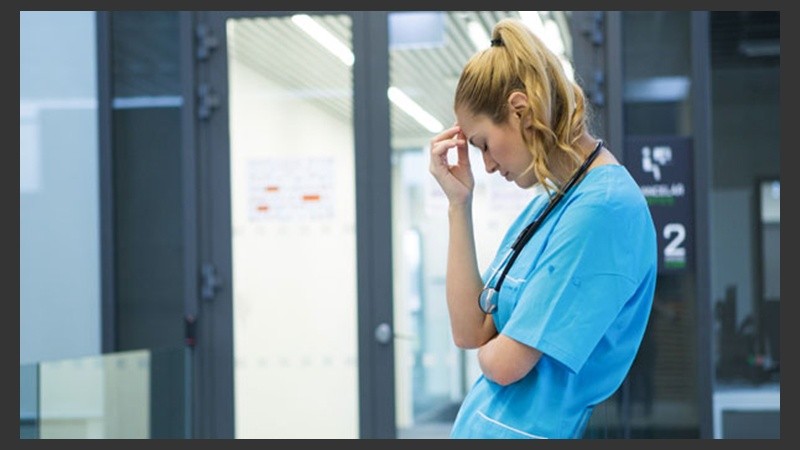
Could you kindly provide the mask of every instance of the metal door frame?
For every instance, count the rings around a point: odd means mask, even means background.
[[[234,438],[233,315],[230,285],[232,265],[230,210],[230,151],[228,137],[228,96],[225,21],[230,18],[287,16],[293,12],[253,11],[193,11],[182,13],[181,25],[184,110],[184,189],[187,283],[186,315],[196,317],[196,346],[194,351],[193,438]],[[388,13],[377,11],[325,11],[324,14],[348,14],[352,19],[354,64],[353,69],[353,91],[356,191],[356,239],[357,243],[359,422],[360,438],[392,438],[396,437],[393,339],[377,340],[375,332],[383,323],[393,330],[391,218],[391,159],[388,90]],[[204,282],[213,294],[202,300]]]

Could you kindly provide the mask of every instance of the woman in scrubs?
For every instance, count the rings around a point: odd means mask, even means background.
[[[464,399],[450,434],[454,438],[581,438],[595,406],[613,394],[624,380],[642,340],[652,306],[656,280],[657,252],[655,228],[646,200],[628,171],[587,127],[587,102],[581,88],[566,76],[559,60],[522,22],[508,18],[494,25],[490,47],[475,54],[464,67],[457,86],[454,105],[456,124],[431,140],[430,171],[447,196],[449,229],[446,277],[446,298],[454,344],[463,349],[476,349],[481,373]],[[472,222],[474,179],[468,156],[468,144],[480,150],[487,173],[498,175],[524,189],[541,188],[508,229],[490,266],[482,271],[478,268]],[[448,163],[448,151],[456,152],[456,164]]]

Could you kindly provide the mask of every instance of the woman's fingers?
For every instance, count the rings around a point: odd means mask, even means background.
[[[434,137],[431,141],[431,164],[439,168],[449,168],[447,157],[448,152],[452,147],[457,147],[459,151],[459,160],[463,148],[466,149],[466,142],[460,138],[462,136],[458,127],[451,127]]]
[[[469,159],[467,142],[459,126],[456,125],[440,133],[431,140],[430,157],[430,171],[443,189],[445,194],[451,202],[462,202],[468,198],[474,185]],[[455,147],[457,152],[455,164],[451,164],[448,159],[449,150]]]
[[[460,133],[460,128],[456,125],[444,130],[435,136],[431,140],[432,146],[437,142],[447,139],[451,138]]]
[[[463,139],[463,134],[459,133],[459,140],[460,144],[457,147],[458,164],[465,167],[470,167],[470,161],[468,151],[468,147],[465,139]]]

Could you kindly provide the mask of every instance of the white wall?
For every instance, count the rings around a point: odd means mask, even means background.
[[[352,123],[311,106],[308,101],[268,81],[234,59],[230,61],[231,187],[232,191],[235,393],[236,438],[355,438],[359,437],[358,386],[354,141]],[[322,194],[318,207],[294,203],[293,197],[281,196],[302,188]],[[276,186],[275,197],[264,194],[263,178]],[[259,214],[255,198],[261,198],[270,209]],[[342,95],[349,95],[345,86]]]

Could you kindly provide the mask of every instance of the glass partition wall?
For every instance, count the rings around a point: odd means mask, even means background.
[[[447,437],[459,406],[468,388],[479,374],[475,351],[459,350],[452,341],[445,297],[445,277],[447,246],[447,200],[428,170],[429,143],[433,136],[454,123],[453,96],[462,67],[473,53],[490,45],[491,26],[505,17],[521,18],[547,41],[553,50],[561,55],[568,73],[572,73],[569,31],[566,27],[569,13],[544,11],[425,11],[421,12],[398,12],[389,14],[389,87],[392,157],[392,189],[395,350],[397,430],[399,438],[432,438]],[[486,173],[478,149],[470,146],[470,156],[476,183],[473,209],[478,261],[482,268],[489,263],[506,228],[532,196],[534,192],[522,190],[500,178]]]
[[[713,366],[714,374],[713,409],[715,438],[780,438],[780,184],[780,11],[719,11],[710,13],[711,69],[711,98],[713,114],[713,138],[711,194],[711,252],[713,324]]]
[[[674,11],[637,12],[625,11],[622,15],[623,124],[625,139],[625,163],[643,187],[681,186],[667,194],[644,191],[654,218],[659,244],[659,273],[651,317],[638,355],[625,382],[617,394],[616,413],[620,419],[620,426],[612,431],[609,437],[634,438],[694,438],[700,435],[698,359],[697,337],[699,330],[695,248],[693,244],[694,228],[693,151],[692,140],[698,131],[692,128],[693,103],[699,92],[692,82],[691,12]]]
[[[128,351],[77,358],[44,361],[20,366],[20,439],[136,439],[191,438],[188,426],[189,394],[191,382],[186,348]]]

